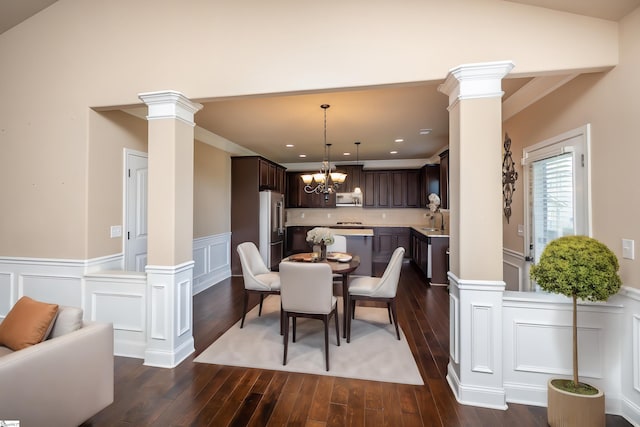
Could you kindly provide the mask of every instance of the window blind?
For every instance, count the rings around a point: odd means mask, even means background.
[[[574,175],[573,153],[569,152],[551,157],[535,161],[530,164],[530,195],[529,199],[530,203],[531,224],[533,225],[533,234],[534,262],[538,261],[541,254],[547,243],[556,238],[563,236],[576,234],[575,214]]]

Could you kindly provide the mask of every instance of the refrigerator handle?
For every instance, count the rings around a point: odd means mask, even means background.
[[[278,235],[284,235],[284,230],[283,223],[284,225],[283,215],[284,217],[283,202],[279,200],[276,204],[277,218],[277,229]]]

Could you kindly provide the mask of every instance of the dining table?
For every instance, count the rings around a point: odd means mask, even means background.
[[[281,260],[284,262],[323,262],[330,265],[332,273],[341,276],[342,284],[343,308],[343,335],[346,339],[347,329],[347,318],[349,311],[349,301],[348,282],[349,274],[358,268],[360,264],[360,260],[359,256],[346,253],[328,253],[326,259],[319,260],[316,253],[310,253],[300,253],[291,255]]]

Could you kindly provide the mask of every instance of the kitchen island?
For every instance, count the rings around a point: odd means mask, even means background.
[[[332,228],[334,235],[341,235],[346,237],[347,243],[347,253],[360,256],[360,266],[351,275],[372,276],[373,272],[372,255],[372,250],[374,231],[370,228]]]
[[[413,226],[411,229],[411,257],[413,262],[426,277],[429,284],[434,285],[448,285],[448,280],[447,274],[448,270],[448,257],[447,252],[449,248],[449,236],[446,232],[423,226]]]

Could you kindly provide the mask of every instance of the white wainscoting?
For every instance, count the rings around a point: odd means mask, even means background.
[[[505,289],[508,291],[528,291],[530,282],[528,278],[529,270],[528,264],[525,260],[524,254],[505,248],[503,250],[503,279],[505,283]]]
[[[147,343],[148,321],[146,309],[148,301],[147,274],[121,271],[124,265],[123,253],[87,260],[73,260],[1,257],[0,262],[0,320],[4,318],[10,309],[21,296],[26,295],[38,300],[80,307],[84,310],[84,319],[112,322],[114,326],[114,354],[122,356],[144,358]],[[193,270],[193,288],[189,287],[190,292],[195,295],[231,276],[230,260],[231,232],[194,239],[193,250],[194,263]],[[182,311],[182,318],[176,320],[183,326],[188,323]]]
[[[621,330],[608,332],[618,336],[620,353],[618,362],[621,367],[621,376],[620,380],[621,390],[620,414],[636,425],[640,425],[640,289],[627,287],[623,287],[618,294],[610,298],[610,302],[624,306],[622,317]]]
[[[547,381],[553,377],[571,378],[572,372],[572,304],[570,298],[539,292],[505,292],[503,300],[503,378],[508,402],[546,406]],[[620,362],[623,337],[621,333],[623,329],[624,307],[621,302],[611,300],[606,303],[579,303],[578,316],[579,372],[580,379],[602,389],[606,396],[607,413],[620,414],[622,391],[620,385],[625,370]]]
[[[114,354],[120,356],[143,358],[146,346],[146,315],[147,297],[146,293],[147,277],[145,273],[133,272],[112,271],[101,273],[93,273],[86,276],[85,318],[94,321],[109,322],[113,323],[114,331]]]
[[[231,276],[231,233],[224,233],[216,235],[195,239],[193,247],[193,258],[195,263],[193,274],[193,295],[197,294],[217,283]]]

